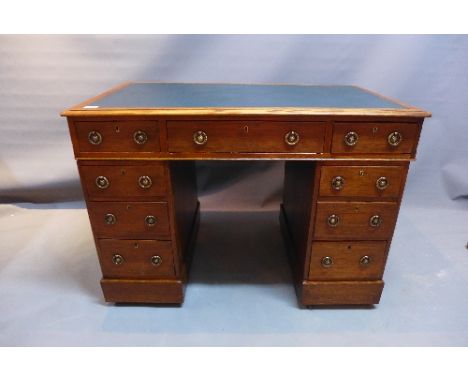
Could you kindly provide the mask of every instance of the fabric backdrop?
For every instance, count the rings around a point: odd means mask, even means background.
[[[466,126],[468,119],[468,40],[468,36],[335,35],[331,36],[219,35],[208,36],[128,35],[7,36],[0,36],[0,202],[56,202],[82,199],[82,195],[65,119],[59,117],[60,111],[121,82],[132,80],[145,81],[331,84],[356,84],[398,99],[432,112],[434,116],[425,123],[418,151],[418,161],[412,164],[405,198],[413,203],[445,203],[468,193],[467,167],[468,136]],[[283,162],[203,162],[198,164],[200,193],[203,209],[276,208],[281,196]]]

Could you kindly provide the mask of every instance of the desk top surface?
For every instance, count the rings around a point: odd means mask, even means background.
[[[316,86],[294,85],[228,84],[159,83],[128,83],[119,86],[69,109],[63,112],[64,116],[107,114],[121,114],[125,112],[132,114],[139,110],[141,114],[301,114],[348,114],[420,116],[430,116],[427,112],[355,86]]]

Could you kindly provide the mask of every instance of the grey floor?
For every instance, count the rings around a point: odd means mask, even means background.
[[[468,251],[464,246],[468,239],[467,214],[468,200],[463,200],[440,207],[418,207],[418,203],[403,203],[385,274],[386,283],[380,305],[365,309],[301,309],[297,306],[290,273],[280,233],[277,211],[239,212],[225,212],[203,211],[190,282],[186,292],[186,300],[182,307],[118,306],[104,303],[99,286],[100,273],[93,244],[87,214],[82,203],[0,205],[1,249],[0,268],[0,345],[316,345],[428,345],[468,345]]]

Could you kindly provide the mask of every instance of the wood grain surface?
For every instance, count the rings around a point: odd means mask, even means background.
[[[102,272],[105,278],[115,279],[119,278],[124,279],[134,278],[139,279],[145,279],[174,277],[175,275],[171,241],[149,240],[130,240],[100,239],[98,244],[99,250],[99,256]],[[154,265],[151,261],[152,256],[160,256],[162,260],[160,265]],[[115,264],[112,257],[119,254],[123,259],[122,264]]]
[[[333,281],[340,280],[378,280],[382,278],[386,259],[387,242],[383,241],[364,241],[334,242],[325,242],[317,241],[313,243],[309,271],[309,279],[314,281],[325,280]],[[322,260],[326,257],[332,258],[332,265],[328,267],[322,266]],[[364,265],[359,261],[366,255],[370,260],[369,264]]]
[[[272,122],[246,121],[171,121],[167,122],[168,142],[168,151],[173,153],[202,152],[230,152],[240,153],[244,152],[261,153],[275,153],[279,152],[294,153],[323,153],[326,122]],[[198,130],[205,133],[207,137],[207,142],[201,146],[194,142],[193,136]],[[285,140],[287,134],[293,131],[299,135],[299,142],[294,145],[288,145]]]
[[[117,165],[108,163],[107,165],[79,165],[79,170],[83,185],[90,201],[116,201],[124,199],[129,200],[151,200],[157,197],[166,195],[165,162],[149,162],[151,163],[128,165]],[[96,179],[103,176],[106,178],[109,184],[107,188],[99,188],[96,183]],[[152,184],[147,188],[141,188],[140,183],[140,177],[148,177]]]
[[[338,202],[318,201],[316,217],[314,238],[317,240],[347,240],[351,239],[362,240],[386,240],[391,238],[396,221],[397,215],[398,204],[394,202]],[[371,217],[375,215],[381,216],[381,224],[377,227],[372,227],[369,222]],[[334,228],[328,224],[328,220],[331,215],[335,215],[339,217],[339,222]]]
[[[304,281],[302,287],[302,298],[301,302],[305,305],[370,305],[379,303],[384,285],[383,281],[380,280],[376,281]]]
[[[403,153],[410,154],[414,152],[419,136],[420,125],[413,123],[386,123],[382,122],[376,123],[367,122],[359,123],[339,123],[334,123],[331,153],[358,153],[381,154],[389,153],[394,154]],[[391,146],[388,142],[388,135],[395,131],[401,133],[403,137],[401,143],[397,146]],[[345,137],[348,132],[353,132],[357,133],[358,137],[357,143],[353,146],[348,146],[345,142]]]
[[[106,302],[135,303],[168,304],[181,304],[184,299],[184,286],[181,280],[168,279],[148,280],[126,279],[101,279],[101,285]]]
[[[329,166],[325,165],[321,166],[320,189],[320,196],[341,197],[350,197],[399,198],[403,182],[406,176],[406,166]],[[388,182],[388,186],[384,189],[377,188],[377,181],[383,177]],[[342,178],[342,185],[340,189],[333,188],[333,182],[338,177]]]
[[[124,202],[88,202],[88,210],[92,227],[95,233],[98,238],[150,239],[169,239],[170,231],[167,202]],[[145,225],[145,218],[150,215],[156,217],[156,224],[152,226]],[[116,219],[116,223],[110,225],[105,223],[105,216],[112,213]]]

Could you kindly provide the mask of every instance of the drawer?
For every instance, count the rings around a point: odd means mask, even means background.
[[[392,235],[397,216],[398,207],[397,203],[391,202],[327,202],[319,201],[317,204],[316,219],[314,235],[315,239],[332,240],[353,239],[382,240],[389,239]]]
[[[399,197],[402,191],[402,188],[406,174],[406,167],[402,166],[322,166],[320,178],[320,196],[375,197]]]
[[[342,280],[378,280],[382,278],[385,266],[387,241],[380,241],[376,242],[314,242],[312,246],[309,273],[309,280],[329,280],[333,281]]]
[[[165,172],[165,164],[160,162],[151,162],[150,164],[138,165],[80,165],[79,169],[83,186],[88,196],[89,200],[120,200],[130,198],[145,199],[153,197],[162,196],[166,195]]]
[[[91,122],[82,122],[76,121],[74,125],[77,146],[74,151],[81,152],[156,152],[160,151],[159,135],[158,121],[113,121]]]
[[[88,202],[88,210],[93,230],[97,238],[117,238],[140,239],[165,239],[169,238],[170,232],[168,217],[167,203],[163,202],[147,202],[143,203],[135,202]]]
[[[324,138],[326,123],[322,122],[271,122],[249,121],[169,121],[167,125],[168,133],[168,151],[173,152],[191,152],[195,151],[206,152],[251,152],[260,153],[279,152],[318,153],[323,152],[324,144]]]
[[[102,271],[104,278],[140,278],[145,279],[163,277],[171,277],[175,275],[174,264],[172,250],[172,245],[170,241],[142,240],[124,240],[102,239],[98,241],[99,249],[99,257]]]
[[[415,151],[420,131],[420,125],[416,123],[335,123],[333,128],[332,149],[332,153],[376,153],[389,154],[393,153],[404,154],[410,154]]]

